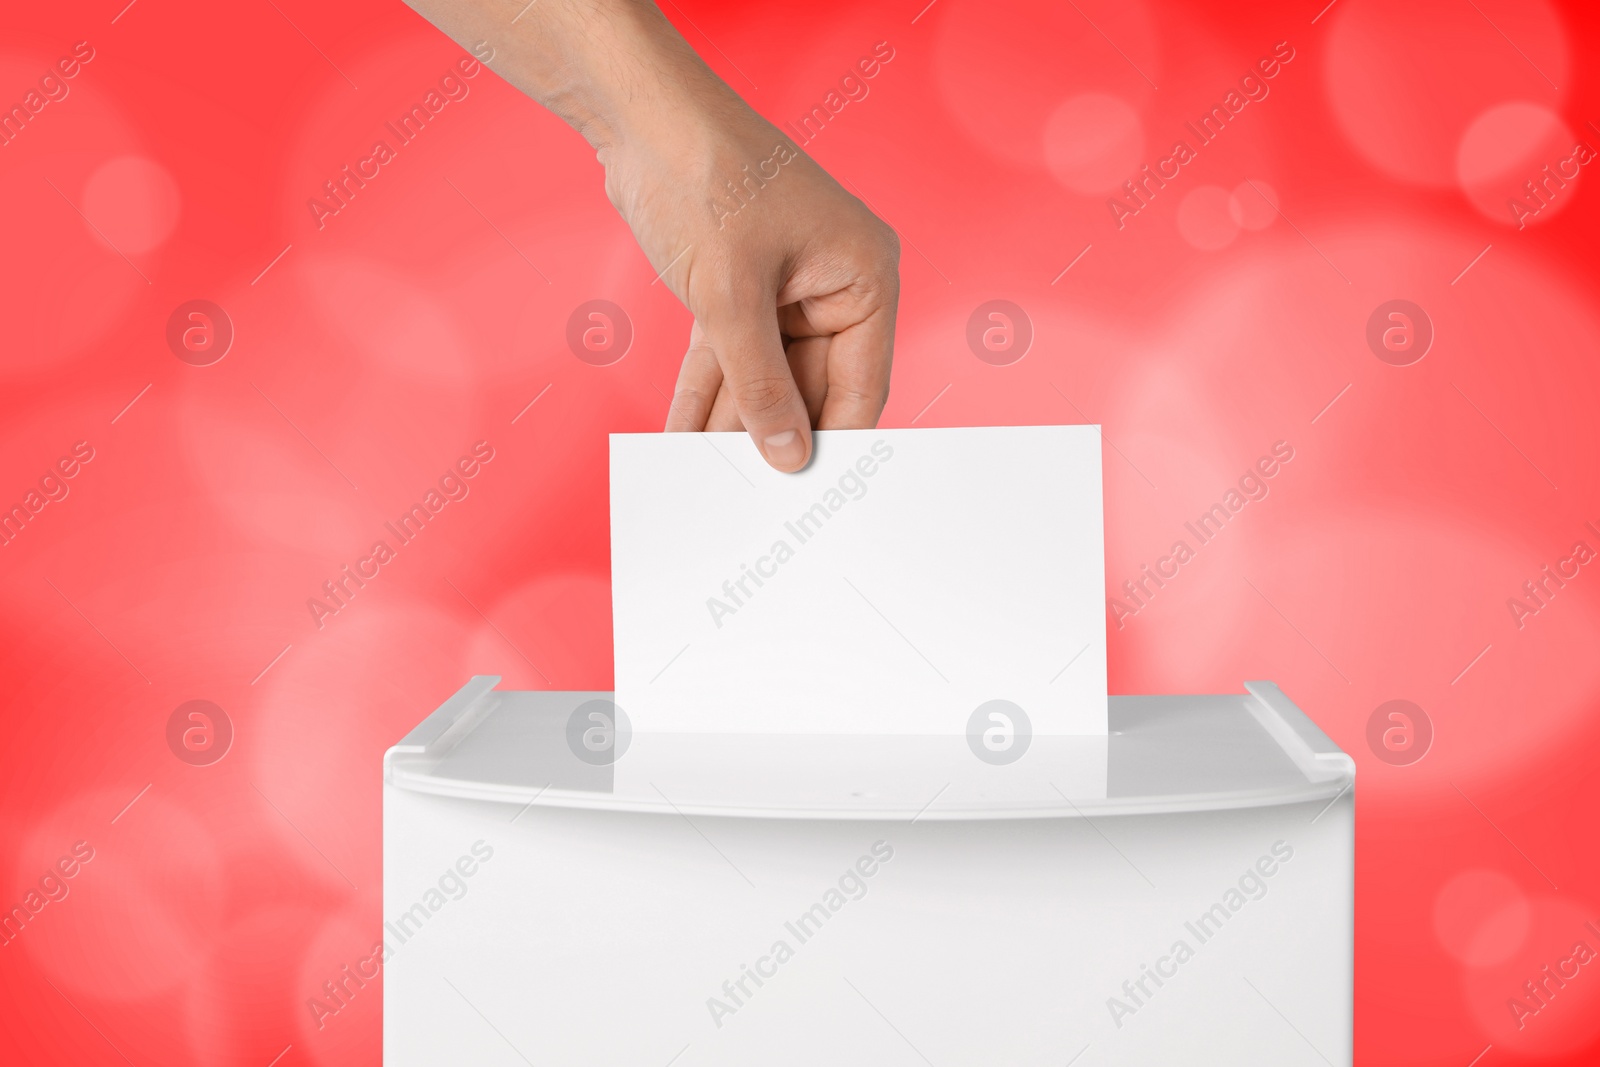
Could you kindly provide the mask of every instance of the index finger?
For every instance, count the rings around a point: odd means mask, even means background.
[[[827,360],[827,389],[817,429],[874,428],[887,401],[892,360],[895,310],[892,303],[877,308],[863,320],[840,331],[830,339]]]

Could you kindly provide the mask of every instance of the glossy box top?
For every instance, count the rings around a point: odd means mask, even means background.
[[[522,805],[760,818],[920,820],[1001,819],[1201,811],[1333,800],[1354,785],[1354,762],[1270,682],[1247,683],[1245,694],[1205,696],[1114,696],[1109,737],[1039,735],[1005,738],[1008,748],[985,743],[985,735],[703,734],[633,734],[606,692],[495,691],[495,676],[476,677],[385,754],[385,783],[417,792]]]

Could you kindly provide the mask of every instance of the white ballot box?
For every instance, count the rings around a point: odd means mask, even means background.
[[[1354,763],[1271,683],[1248,683],[1245,695],[1111,697],[1108,736],[944,734],[636,734],[605,692],[496,692],[497,677],[476,677],[386,753],[384,767],[384,1055],[387,1065],[848,1066],[1348,1065],[1352,1055]]]

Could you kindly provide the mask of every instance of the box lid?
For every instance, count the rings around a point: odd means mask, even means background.
[[[498,691],[496,676],[477,676],[385,754],[385,781],[395,787],[432,794],[512,804],[670,814],[773,818],[916,820],[1006,819],[1221,810],[1337,799],[1354,784],[1354,763],[1271,682],[1247,682],[1245,694],[1205,696],[1112,696],[1108,737],[1033,735],[1003,754],[989,753],[979,739],[948,735],[634,734],[607,692]]]

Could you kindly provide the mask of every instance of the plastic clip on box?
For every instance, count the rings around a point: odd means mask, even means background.
[[[1110,737],[1036,737],[1014,762],[985,762],[962,736],[631,735],[605,692],[496,692],[497,677],[476,677],[386,754],[384,796],[385,1060],[388,1064],[851,1065],[1349,1064],[1352,1055],[1353,763],[1273,683],[1248,683],[1247,695],[1110,698]]]

